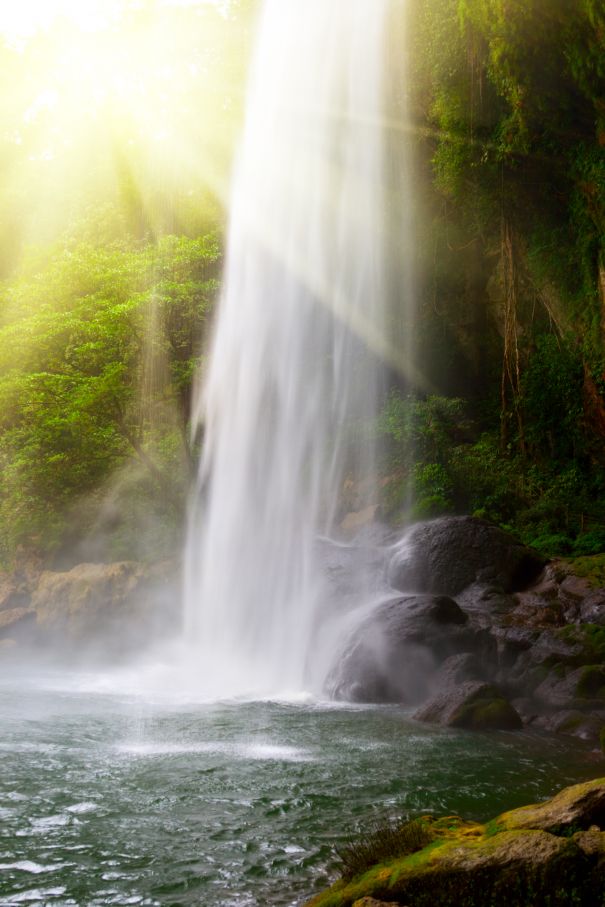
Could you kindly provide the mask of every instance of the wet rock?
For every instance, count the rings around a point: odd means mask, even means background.
[[[539,636],[539,631],[527,628],[506,626],[492,628],[491,634],[496,644],[496,660],[498,672],[496,676],[502,676],[510,679],[510,673],[513,666],[517,665],[522,654],[528,652],[534,644]]]
[[[327,682],[328,691],[334,698],[362,702],[402,702],[416,704],[426,698],[435,667],[452,654],[474,650],[481,645],[481,635],[468,626],[468,619],[456,602],[445,596],[418,595],[391,599],[379,605],[353,632]]]
[[[530,591],[544,599],[549,600],[557,597],[559,593],[560,583],[565,576],[555,561],[547,564],[542,572],[532,584],[528,587],[528,591]]]
[[[394,588],[404,591],[456,595],[476,581],[497,583],[506,592],[522,589],[540,573],[545,562],[536,553],[520,544],[511,536],[485,521],[471,517],[451,517],[417,525],[410,530],[400,548],[394,553],[388,572],[388,580]]]
[[[543,714],[535,717],[532,726],[542,729],[551,733],[563,734],[568,736],[572,736],[591,743],[598,743],[599,735],[605,721],[605,711],[600,714],[596,712],[585,713],[576,709],[564,709],[550,714]]]
[[[566,672],[553,671],[548,676],[537,688],[533,694],[535,699],[546,704],[558,707],[584,705],[585,708],[593,706],[605,705],[605,666],[601,665],[585,666]]]
[[[456,600],[477,626],[490,628],[498,621],[502,619],[518,606],[514,597],[505,593],[501,587],[493,584],[474,583],[456,596]]]
[[[581,623],[589,623],[601,626],[605,626],[605,589],[600,589],[592,592],[583,599],[579,607],[579,619]]]
[[[514,597],[516,605],[509,615],[510,623],[514,625],[533,628],[561,627],[566,624],[565,607],[560,601],[545,600],[534,592],[529,592],[516,593]]]
[[[540,634],[532,647],[527,650],[526,656],[528,664],[549,667],[559,663],[573,665],[583,655],[583,648],[580,643],[567,639],[556,633],[546,630]]]
[[[573,575],[569,575],[560,583],[560,588],[559,595],[577,600],[581,600],[591,593],[592,587],[587,579]]]
[[[448,657],[440,667],[436,674],[433,682],[436,690],[442,690],[453,687],[466,682],[485,679],[485,671],[477,655],[473,653],[463,653]]]
[[[439,724],[446,726],[474,730],[518,729],[522,727],[522,720],[514,708],[504,697],[498,688],[491,684],[480,681],[468,681],[441,690],[415,713],[414,718],[420,721]]]

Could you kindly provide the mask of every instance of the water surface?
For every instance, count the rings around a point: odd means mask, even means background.
[[[407,812],[459,813],[482,820],[505,808],[544,797],[566,783],[595,776],[600,769],[585,747],[523,733],[477,735],[430,728],[414,723],[401,708],[340,707],[314,702],[232,702],[209,704],[155,702],[143,697],[84,691],[77,677],[68,682],[50,677],[37,684],[13,681],[0,684],[0,905],[198,905],[220,907],[231,905],[298,905],[334,876],[333,847],[371,815],[391,816]]]

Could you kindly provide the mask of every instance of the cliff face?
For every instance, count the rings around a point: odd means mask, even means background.
[[[170,632],[178,633],[181,623],[180,566],[174,561],[165,561],[150,565],[130,561],[103,564],[82,563],[65,572],[44,570],[34,565],[5,574],[0,585],[0,645],[6,653],[30,647],[49,656],[66,653],[71,662],[95,652],[102,658],[119,657],[139,648],[142,642]]]

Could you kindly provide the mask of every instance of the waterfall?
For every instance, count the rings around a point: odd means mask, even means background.
[[[220,695],[263,694],[318,688],[323,678],[313,658],[314,637],[327,599],[316,537],[333,532],[342,515],[343,487],[356,488],[358,509],[375,503],[375,453],[371,430],[379,402],[385,343],[385,145],[383,77],[386,33],[394,0],[265,0],[248,89],[244,133],[233,185],[225,276],[209,360],[194,420],[204,442],[190,523],[186,557],[186,632],[201,688]]]

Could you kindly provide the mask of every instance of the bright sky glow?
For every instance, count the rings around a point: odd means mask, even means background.
[[[245,66],[244,29],[238,30],[240,20],[229,15],[230,0],[0,0],[0,51],[7,89],[0,97],[0,148],[5,164],[0,189],[0,206],[6,202],[21,220],[21,233],[48,237],[67,217],[67,211],[126,195],[149,214],[157,196],[210,190],[215,197],[225,197],[229,166],[240,109]]]
[[[93,32],[106,29],[119,20],[126,10],[141,8],[141,0],[16,0],[4,0],[0,5],[0,31],[10,39],[26,38],[49,27],[58,19],[66,19],[83,32]],[[209,3],[225,10],[228,5],[228,0],[161,0],[160,6],[192,7]]]

